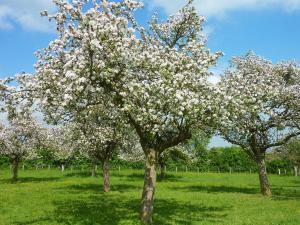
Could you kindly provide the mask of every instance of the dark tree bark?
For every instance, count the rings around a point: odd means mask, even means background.
[[[265,163],[265,161],[263,157],[259,157],[259,159],[257,160],[259,176],[261,192],[264,196],[271,196],[272,194],[269,185],[267,174]]]
[[[166,175],[165,166],[163,163],[160,163],[160,179],[163,180],[164,180]]]
[[[153,202],[155,190],[156,178],[156,172],[155,168],[156,160],[156,152],[153,148],[149,150],[144,152],[147,152],[146,156],[145,169],[144,184],[141,203],[142,203],[142,205],[140,215],[141,222],[145,224],[151,224],[152,222],[153,206]]]
[[[14,158],[12,161],[12,167],[11,171],[12,175],[12,182],[16,182],[18,179],[18,172],[19,160],[18,158]]]
[[[105,161],[104,159],[102,163],[103,175],[103,191],[105,192],[109,192],[110,188],[109,170],[109,159],[105,159]]]

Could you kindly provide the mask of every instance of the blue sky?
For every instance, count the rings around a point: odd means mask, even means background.
[[[204,26],[204,30],[208,37],[208,47],[214,51],[222,51],[225,55],[219,62],[216,68],[212,69],[215,73],[220,73],[228,66],[228,62],[232,56],[244,54],[250,50],[275,62],[283,60],[293,59],[300,63],[300,0],[195,0],[194,3],[200,14],[205,15],[207,20]],[[55,38],[55,29],[46,19],[39,16],[39,12],[45,9],[51,11],[55,10],[51,0],[0,0],[0,77],[9,76],[19,72],[33,72],[33,65],[35,62],[34,52],[40,48],[46,47],[49,42]],[[163,19],[169,14],[176,12],[186,1],[182,0],[145,0],[145,9],[141,12],[137,13],[138,20],[142,23],[149,19],[153,11],[157,11]],[[214,138],[210,146],[217,146],[224,145],[224,142],[219,138]]]

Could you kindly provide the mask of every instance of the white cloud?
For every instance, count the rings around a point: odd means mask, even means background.
[[[0,0],[0,29],[9,29],[13,28],[15,24],[20,25],[23,29],[28,30],[34,31],[49,32],[55,32],[53,25],[49,22],[47,18],[43,18],[40,16],[40,12],[46,10],[50,11],[50,12],[55,10],[55,7],[51,0]]]
[[[300,9],[300,0],[194,0],[194,4],[199,12],[204,15],[208,17],[216,17],[221,18],[228,14],[228,13],[232,11],[243,10],[256,10],[274,8],[282,9],[286,11],[292,11]],[[179,9],[185,4],[187,3],[187,0],[152,0],[148,3],[150,7],[161,7],[169,14],[176,12]]]

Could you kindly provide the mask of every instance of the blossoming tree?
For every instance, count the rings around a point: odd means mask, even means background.
[[[64,172],[66,164],[74,158],[76,151],[78,151],[78,145],[76,141],[77,140],[75,136],[73,134],[72,126],[69,124],[65,124],[55,127],[49,128],[47,131],[47,138],[45,142],[45,147],[50,150],[56,160],[60,163],[62,173],[63,172]]]
[[[281,63],[275,65],[268,61],[251,53],[243,57],[237,57],[232,60],[233,68],[225,73],[225,77],[219,85],[223,100],[220,103],[219,116],[223,119],[219,129],[222,136],[231,143],[242,147],[258,165],[259,177],[262,195],[271,195],[271,191],[268,182],[265,164],[265,154],[268,149],[282,145],[292,138],[300,134],[299,126],[300,110],[299,99],[300,101],[300,70],[293,62]]]
[[[23,159],[28,158],[32,158],[36,157],[36,150],[39,143],[39,127],[35,121],[29,118],[16,117],[10,121],[9,126],[3,126],[0,131],[0,144],[1,148],[0,150],[0,154],[6,156],[10,159],[12,167],[12,180],[13,182],[17,181],[18,175],[18,168],[19,164]]]
[[[118,117],[118,113],[114,111],[109,112],[104,110],[103,109],[101,113],[97,112],[97,108],[90,111],[89,116],[84,118],[81,117],[80,122],[73,123],[73,131],[78,140],[77,140],[79,149],[82,155],[86,155],[92,162],[93,166],[94,166],[98,160],[102,163],[103,179],[103,191],[108,192],[110,188],[109,169],[109,162],[114,154],[117,154],[120,148],[124,145],[125,141],[130,141],[129,137],[125,131],[126,128],[123,123],[119,122],[122,119]],[[103,112],[107,112],[104,115]]]
[[[36,157],[36,151],[43,141],[45,136],[43,130],[33,118],[32,113],[32,103],[27,94],[21,91],[26,88],[28,83],[28,74],[19,74],[12,78],[8,78],[0,81],[0,98],[2,107],[0,111],[7,114],[7,124],[1,125],[0,132],[0,154],[6,156],[10,159],[12,168],[12,180],[13,182],[17,181],[18,175],[18,167],[20,162],[25,158],[32,158]],[[15,81],[19,84],[16,86],[10,85],[10,82]]]
[[[57,14],[48,17],[56,20],[59,36],[46,48],[37,53],[39,60],[36,65],[37,81],[37,87],[43,108],[48,118],[54,120],[61,117],[71,119],[84,110],[87,117],[90,106],[102,106],[104,101],[110,110],[119,109],[124,115],[123,119],[135,129],[139,137],[145,156],[145,176],[140,217],[143,222],[148,223],[152,222],[153,201],[156,179],[155,164],[159,155],[166,149],[185,141],[191,137],[191,127],[202,127],[213,119],[210,113],[212,106],[211,94],[214,89],[207,80],[209,67],[215,63],[220,54],[212,54],[206,47],[206,43],[201,33],[201,28],[204,18],[198,15],[191,1],[181,10],[176,14],[172,16],[164,23],[160,23],[155,16],[151,21],[149,31],[138,25],[134,18],[133,11],[141,7],[141,3],[131,0],[125,0],[120,2],[94,1],[94,7],[88,10],[81,10],[85,1],[79,0],[72,4],[59,0],[54,0],[59,9]],[[42,14],[47,15],[47,11]]]
[[[298,172],[300,163],[300,138],[298,137],[299,138],[294,138],[282,146],[279,147],[275,149],[275,154],[278,154],[280,158],[282,158],[288,160],[293,165],[294,173],[295,176],[298,176]]]

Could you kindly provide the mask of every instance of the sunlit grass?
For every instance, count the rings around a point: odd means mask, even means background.
[[[139,224],[138,215],[143,179],[143,171],[111,171],[111,192],[106,194],[102,192],[102,182],[100,174],[96,178],[90,177],[90,172],[72,171],[67,171],[63,173],[57,170],[20,171],[20,181],[16,184],[11,184],[9,171],[0,171],[0,224],[33,224],[40,225],[47,224],[51,225],[60,224],[82,224],[86,225],[93,224],[109,225],[126,224]],[[216,224],[221,225],[300,225],[300,178],[289,177],[269,176],[274,194],[271,199],[262,197],[259,192],[258,178],[256,174],[181,173],[169,173],[165,181],[158,181],[155,198],[154,211],[154,224],[160,225],[165,224],[200,225]]]

